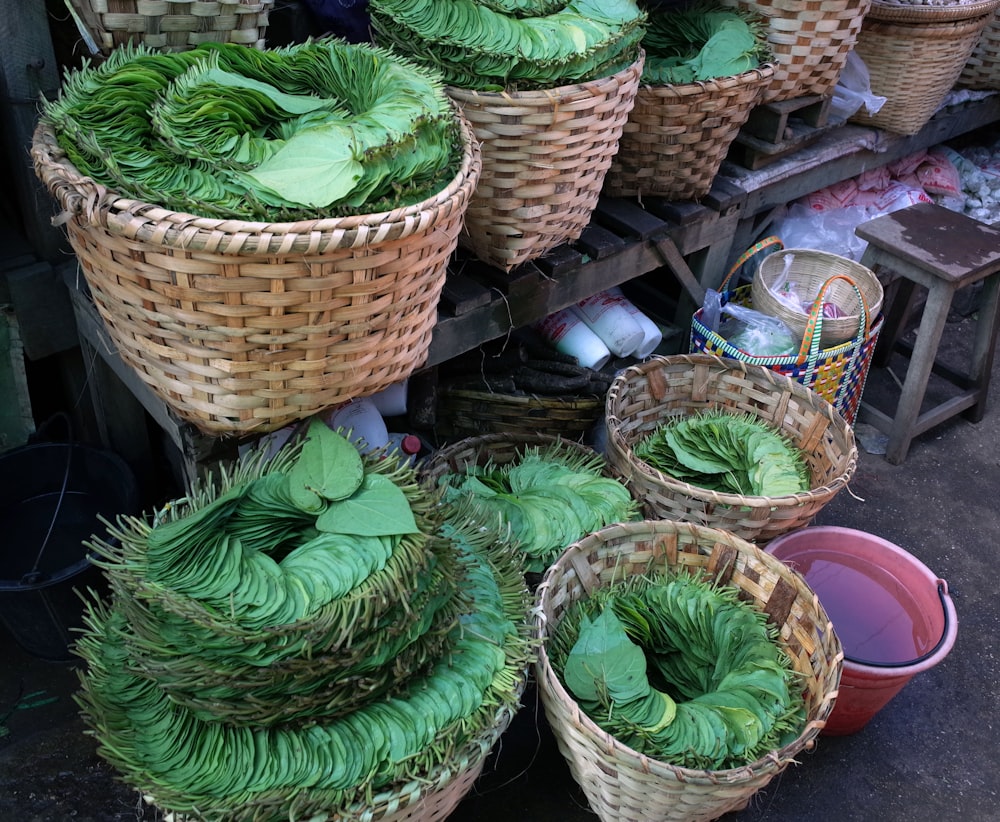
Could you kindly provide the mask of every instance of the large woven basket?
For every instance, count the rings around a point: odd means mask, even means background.
[[[51,129],[40,123],[31,148],[37,174],[64,210],[68,235],[99,312],[120,355],[175,413],[207,433],[267,432],[346,401],[377,392],[407,377],[425,362],[449,259],[457,246],[463,217],[481,170],[480,152],[467,122],[462,118],[464,150],[460,171],[440,193],[414,205],[382,213],[290,223],[259,223],[198,217],[123,198],[94,184],[68,162]]]
[[[482,151],[482,174],[466,215],[461,241],[478,259],[505,271],[541,256],[561,244],[575,241],[588,225],[634,100],[644,59],[642,55],[631,66],[606,78],[544,90],[512,92],[483,92],[448,86],[448,94],[459,104],[472,125]]]
[[[798,574],[751,544],[723,531],[681,522],[645,521],[610,526],[575,543],[547,571],[536,593],[535,625],[541,646],[535,668],[541,701],[559,748],[597,817],[605,822],[705,822],[745,807],[752,796],[792,763],[799,754],[812,748],[834,705],[842,669],[843,651],[832,625],[815,594]],[[744,767],[720,771],[693,770],[643,756],[606,733],[581,710],[553,669],[548,654],[548,641],[572,604],[615,582],[643,574],[663,572],[699,574],[739,589],[743,598],[768,614],[770,622],[779,629],[783,647],[801,678],[806,717],[801,733],[791,743]]]
[[[796,311],[777,296],[773,288],[782,276],[795,285],[795,290],[802,298],[811,300],[830,279],[842,274],[850,280],[834,279],[825,293],[825,301],[837,305],[843,316],[822,319],[821,346],[827,348],[851,340],[857,335],[862,308],[851,282],[862,292],[869,317],[877,317],[882,307],[884,292],[882,284],[870,269],[848,258],[820,250],[794,248],[776,251],[763,259],[754,275],[752,286],[752,305],[755,310],[779,318],[800,338],[805,332],[809,310]]]
[[[722,0],[725,5],[739,8],[767,21],[767,39],[773,55],[776,73],[762,95],[762,102],[777,102],[812,95],[824,96],[833,92],[849,54],[855,44],[872,0]]]
[[[850,118],[851,122],[872,126],[903,135],[916,134],[930,120],[948,93],[953,88],[986,26],[993,18],[1000,0],[992,0],[964,5],[955,4],[936,6],[891,4],[873,0],[855,48],[870,71],[872,94],[885,97],[886,101],[875,115],[869,115],[863,110]]]
[[[999,6],[983,30],[969,58],[964,66],[957,82],[960,87],[978,90],[1000,90],[1000,8]]]
[[[629,485],[634,497],[643,501],[647,518],[686,521],[728,531],[738,537],[762,544],[782,534],[808,524],[848,483],[856,468],[858,453],[852,428],[830,403],[797,381],[762,366],[704,354],[657,357],[619,372],[609,389],[606,408],[608,459]],[[724,494],[676,480],[633,456],[633,447],[670,418],[689,415],[710,409],[753,415],[777,429],[804,453],[812,479],[808,492],[779,497],[761,497]]]
[[[642,86],[637,90],[635,100],[604,183],[604,193],[618,197],[656,196],[672,200],[697,199],[708,193],[731,144],[757,104],[774,75],[773,64],[765,64],[758,68],[738,75],[693,83],[658,86]]]
[[[172,52],[185,51],[207,42],[235,43],[260,48],[264,47],[269,15],[276,0],[72,0],[72,8],[102,54],[106,55],[119,46],[126,44],[142,45],[161,51]]]

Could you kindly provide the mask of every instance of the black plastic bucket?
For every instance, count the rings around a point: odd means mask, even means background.
[[[0,455],[0,620],[24,651],[44,659],[63,662],[72,660],[73,629],[82,624],[83,604],[77,591],[92,588],[100,592],[105,587],[103,573],[92,563],[85,542],[95,535],[107,536],[99,515],[112,522],[118,514],[137,514],[140,506],[135,478],[129,466],[115,453],[80,443],[46,442],[15,448]]]

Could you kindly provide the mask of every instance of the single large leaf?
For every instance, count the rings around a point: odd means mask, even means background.
[[[317,519],[316,526],[319,530],[336,533],[369,536],[386,536],[419,533],[409,502],[403,492],[387,475],[368,473],[359,488],[350,498],[331,503]]]
[[[646,660],[642,649],[630,640],[612,607],[606,607],[595,619],[582,621],[577,640],[566,661],[564,675],[567,687],[581,700],[595,702],[604,694],[614,703],[625,703],[646,697],[651,688],[646,673]]]
[[[307,430],[306,441],[296,461],[288,473],[289,492],[293,501],[301,510],[314,513],[322,509],[325,501],[334,501],[348,498],[360,488],[364,477],[364,466],[359,452],[347,439],[332,430],[320,420],[313,418]]]

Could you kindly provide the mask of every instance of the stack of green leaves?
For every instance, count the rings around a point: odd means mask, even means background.
[[[737,75],[758,67],[770,58],[766,23],[752,18],[744,11],[724,6],[707,0],[685,7],[665,6],[649,12],[646,32],[641,43],[647,53],[640,82],[647,85],[671,85],[705,81]]]
[[[488,91],[538,89],[581,82],[615,74],[637,60],[646,16],[634,0],[437,0],[372,0],[369,7],[376,42],[440,72],[447,83],[465,89]]]
[[[664,762],[693,769],[723,770],[751,763],[794,739],[804,727],[804,705],[788,655],[781,649],[777,633],[764,614],[738,597],[738,591],[687,575],[651,577],[619,582],[571,605],[554,631],[549,652],[554,669],[584,711],[603,729],[634,750]]]
[[[412,779],[426,780],[433,769],[455,767],[460,757],[482,751],[502,712],[515,710],[530,654],[527,599],[520,558],[509,545],[489,539],[420,484],[413,469],[385,454],[362,455],[343,437],[315,420],[302,443],[290,445],[268,462],[260,454],[166,508],[151,526],[138,518],[120,518],[111,540],[93,542],[112,589],[110,601],[90,600],[77,650],[86,663],[77,697],[103,755],[124,778],[164,810],[201,819],[276,819],[327,817]]]
[[[803,453],[787,437],[760,418],[749,414],[731,414],[721,410],[711,410],[689,415],[670,418],[633,446],[633,454],[638,460],[676,479],[704,489],[744,496],[778,497],[810,491],[811,475]]]
[[[445,188],[457,172],[464,152],[458,121],[438,75],[374,46],[324,39],[266,51],[212,42],[182,53],[162,53],[136,46],[120,47],[96,68],[88,63],[67,74],[57,99],[44,105],[43,121],[52,126],[58,143],[78,170],[119,195],[198,215],[268,221],[308,219],[378,212],[419,202]]]
[[[441,478],[445,501],[454,505],[464,505],[469,517],[488,527],[496,527],[510,538],[524,555],[527,572],[542,573],[566,547],[584,536],[612,523],[638,519],[639,505],[622,482],[604,473],[605,462],[597,452],[588,454],[554,444],[526,448],[519,458],[501,465],[468,466],[465,472],[448,473]]]

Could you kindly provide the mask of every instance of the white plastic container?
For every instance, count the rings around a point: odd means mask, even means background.
[[[407,412],[407,400],[408,380],[404,379],[387,387],[381,391],[372,394],[368,397],[383,417],[401,416]]]
[[[368,452],[384,448],[389,442],[387,427],[375,404],[368,397],[352,400],[333,409],[325,418],[325,422],[332,430],[343,429],[341,433],[354,443],[361,452]]]
[[[570,307],[553,313],[534,324],[534,329],[558,351],[575,357],[581,366],[597,370],[601,368],[610,360],[611,352],[597,334],[588,327],[579,314]]]
[[[581,300],[574,307],[586,324],[604,343],[613,354],[620,357],[631,356],[643,341],[645,335],[637,320],[632,316],[623,303],[623,299],[604,291]]]
[[[638,323],[644,334],[642,341],[634,351],[633,356],[643,360],[650,355],[662,342],[663,334],[659,326],[647,315],[638,308],[632,301],[627,298],[619,287],[616,286],[607,290],[607,293],[622,300],[622,305]]]

